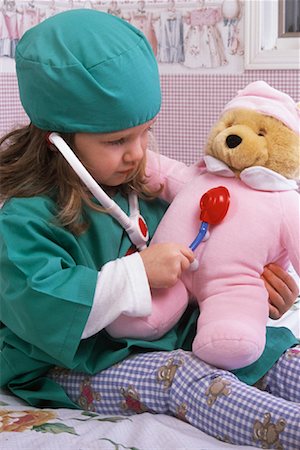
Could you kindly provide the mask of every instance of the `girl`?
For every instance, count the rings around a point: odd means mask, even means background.
[[[2,139],[1,165],[1,197],[5,202],[0,215],[1,254],[1,384],[32,405],[54,407],[82,407],[106,414],[149,412],[176,415],[209,434],[236,444],[266,446],[266,434],[260,432],[260,424],[275,424],[280,444],[288,450],[297,449],[300,441],[299,377],[300,369],[298,353],[287,350],[298,342],[286,328],[274,334],[275,348],[266,348],[267,355],[275,351],[278,361],[272,368],[263,362],[256,371],[256,379],[263,377],[268,393],[243,383],[234,374],[208,366],[193,356],[189,350],[197,313],[188,311],[171,331],[155,342],[111,338],[104,329],[122,313],[134,316],[145,316],[151,313],[151,289],[172,286],[193,260],[192,252],[180,244],[168,243],[145,247],[145,241],[150,239],[166,208],[146,184],[145,161],[149,130],[160,108],[160,91],[157,65],[151,49],[142,33],[118,18],[91,9],[67,11],[48,19],[25,34],[17,46],[16,63],[21,101],[31,121],[29,126],[12,132]],[[281,315],[295,300],[297,288],[293,280],[277,267],[264,273],[273,305]],[[94,393],[92,403],[80,393],[87,382]],[[65,159],[82,172],[83,183]],[[141,251],[135,252],[128,235]],[[84,167],[89,170],[94,179],[90,178]],[[75,151],[70,153],[67,143]],[[90,195],[87,184],[95,196]]]

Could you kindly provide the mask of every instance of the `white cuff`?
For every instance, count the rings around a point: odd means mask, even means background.
[[[134,254],[106,263],[99,272],[92,306],[88,320],[82,334],[82,339],[90,337],[103,329],[115,320],[119,315],[124,314],[130,316],[146,316],[151,314],[151,293],[143,262],[138,252]]]

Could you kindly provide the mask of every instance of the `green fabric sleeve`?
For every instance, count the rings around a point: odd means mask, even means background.
[[[32,346],[31,356],[40,360],[43,352],[58,361],[65,365],[70,366],[79,344],[82,332],[86,323],[92,304],[98,274],[97,270],[75,263],[81,250],[76,241],[70,233],[64,233],[64,229],[57,228],[54,233],[55,226],[43,218],[29,218],[25,215],[1,214],[0,231],[2,241],[1,262],[1,314],[2,320],[6,325],[16,336]],[[64,246],[60,241],[65,238]],[[85,258],[81,257],[83,264]]]

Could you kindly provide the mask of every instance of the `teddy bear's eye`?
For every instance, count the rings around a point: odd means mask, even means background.
[[[265,136],[266,134],[266,130],[264,129],[260,129],[258,133],[258,136]]]

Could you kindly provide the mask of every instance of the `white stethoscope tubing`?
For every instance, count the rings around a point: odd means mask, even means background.
[[[54,132],[53,132],[48,135],[48,140],[57,148],[90,191],[105,209],[108,214],[115,218],[126,231],[134,245],[140,250],[145,249],[148,238],[148,234],[142,233],[139,224],[140,217],[145,222],[140,215],[139,212],[137,195],[134,193],[130,193],[129,198],[130,216],[128,217],[124,211],[107,195],[94,179],[77,157],[61,136]]]

